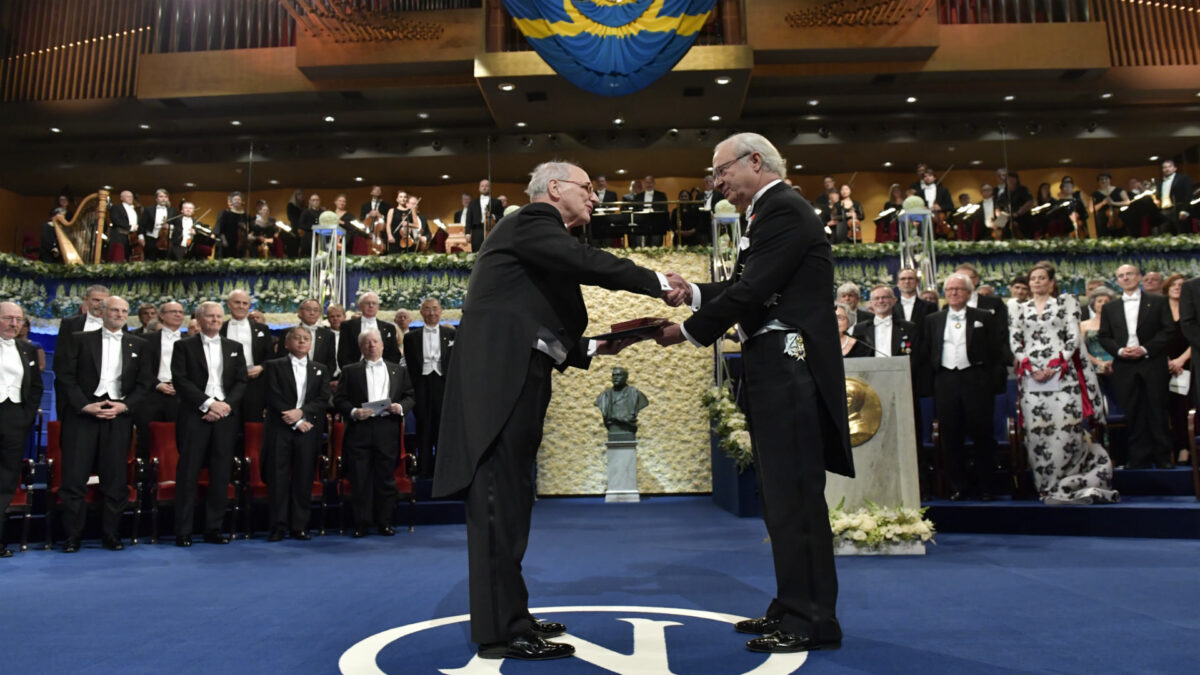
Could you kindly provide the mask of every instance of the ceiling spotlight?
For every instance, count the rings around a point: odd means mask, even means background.
[[[971,165],[976,166],[980,165],[983,161],[976,159],[970,162]]]
[[[331,123],[335,121],[335,117],[334,117],[330,115],[324,117],[324,121],[328,123]]]
[[[105,190],[110,191],[113,189],[111,185],[104,185],[103,188]]]
[[[1011,101],[1015,100],[1015,96],[1013,95],[1007,95],[1005,96],[1004,97],[1004,101]]]
[[[271,179],[267,182],[272,185],[278,185],[279,181],[276,179]]]
[[[1148,158],[1150,162],[1155,162],[1159,160],[1159,156],[1155,155],[1153,155]]]
[[[1068,164],[1072,162],[1071,158],[1063,158],[1059,160],[1060,165],[1061,164]]]
[[[906,102],[909,103],[913,103],[917,102],[918,99],[914,96],[910,96],[906,98]]]
[[[61,129],[57,127],[52,127],[48,130],[53,133],[61,133]]]
[[[186,182],[184,183],[185,187],[192,188],[196,187],[196,183],[192,182]]]
[[[516,127],[520,128],[524,128],[527,126],[526,122],[521,121],[516,123]]]
[[[623,124],[625,120],[622,117],[618,116],[612,120],[612,124],[619,126]]]
[[[356,176],[354,180],[357,182],[363,182],[364,180],[364,178],[360,176]]]
[[[500,83],[498,86],[499,90],[506,92],[510,92],[515,89],[515,85],[511,83]]]
[[[797,170],[801,170],[803,169],[803,165],[801,164],[793,164],[793,169]]]
[[[886,168],[888,167],[892,167],[893,163],[890,161],[887,161],[883,162],[882,166]]]
[[[731,78],[727,76],[720,76],[715,78],[715,83],[722,86],[727,85],[731,82]]]
[[[139,123],[139,128],[143,130],[148,130],[152,127],[149,124],[145,123],[141,123],[140,125]]]
[[[1100,95],[1101,100],[1102,99],[1108,99],[1112,98],[1113,94],[1110,92],[1105,92]]]
[[[441,176],[442,180],[448,180],[452,177],[448,174],[442,174]]]
[[[233,126],[240,126],[242,123],[238,120],[231,120],[230,124]]]
[[[426,112],[419,112],[417,116],[419,117],[417,118],[424,120],[429,118],[429,114]]]
[[[628,172],[624,169],[618,169],[616,172],[617,174],[622,175],[626,174]]]
[[[821,119],[821,117],[817,115],[809,115],[804,118],[807,121],[817,121]]]
[[[714,122],[718,122],[721,121],[721,117],[718,115],[714,115],[710,116],[710,121]]]
[[[816,106],[819,104],[819,100],[815,99],[811,99],[807,102],[809,106]]]
[[[668,129],[668,134],[673,137],[677,137],[679,132],[680,131],[676,128],[672,128]]]

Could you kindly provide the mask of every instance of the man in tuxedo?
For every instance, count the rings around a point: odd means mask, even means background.
[[[954,211],[953,200],[949,191],[945,186],[938,182],[935,173],[926,167],[917,190],[917,195],[922,197],[929,209],[935,211],[939,210],[948,217]]]
[[[873,314],[872,320],[857,323],[851,331],[852,337],[865,344],[871,349],[876,357],[906,356],[914,354],[918,347],[916,341],[917,329],[913,323],[894,316],[894,307],[898,305],[892,287],[883,284],[873,287],[870,293],[869,307]]]
[[[298,308],[297,315],[299,320],[298,327],[304,327],[310,334],[309,348],[307,354],[311,361],[325,366],[329,369],[330,379],[337,365],[335,337],[331,329],[319,325],[321,314],[321,305],[317,300],[310,298],[303,301]],[[282,357],[290,354],[286,344],[286,340],[281,340],[275,357]]]
[[[150,261],[168,259],[168,250],[159,249],[159,237],[167,237],[168,242],[173,240],[175,232],[178,228],[177,222],[179,213],[170,204],[170,195],[166,190],[160,188],[155,191],[155,205],[142,211],[138,221],[139,225],[138,231],[142,241],[145,260]]]
[[[150,323],[158,318],[157,311],[157,307],[151,303],[142,303],[137,308],[137,313],[139,321],[139,327],[131,331],[134,335],[141,337],[147,332],[147,327]]]
[[[131,240],[136,239],[136,234],[139,226],[140,212],[133,203],[135,197],[130,190],[123,190],[119,196],[119,202],[109,209],[110,226],[107,233],[108,237],[105,259],[110,262],[125,262],[129,257]]]
[[[1161,219],[1160,229],[1163,234],[1188,234],[1192,232],[1190,215],[1193,187],[1192,180],[1185,174],[1178,172],[1174,161],[1169,159],[1162,162],[1162,181],[1159,186],[1157,198],[1160,207]]]
[[[333,406],[345,421],[343,447],[349,472],[355,521],[354,538],[366,537],[372,524],[382,536],[394,536],[392,521],[398,493],[394,476],[403,437],[403,422],[406,412],[412,409],[414,401],[413,388],[405,368],[383,358],[385,343],[378,329],[366,328],[355,336],[357,349],[362,355],[362,359],[349,364],[342,370],[342,380],[334,395]],[[385,409],[377,410],[364,407],[368,403],[376,403],[389,400]]]
[[[109,296],[102,303],[103,325],[99,330],[75,333],[69,353],[56,354],[56,370],[67,398],[68,417],[63,418],[62,447],[63,451],[61,499],[63,503],[63,521],[66,537],[63,552],[78,552],[86,517],[85,495],[89,476],[96,466],[104,502],[102,526],[104,548],[112,550],[124,549],[119,534],[119,521],[128,499],[127,462],[132,439],[133,415],[144,399],[150,383],[150,363],[144,354],[144,341],[125,332],[129,308],[126,301],[117,296]]]
[[[858,308],[861,300],[861,291],[857,284],[849,281],[838,286],[836,296],[838,301],[842,302],[852,309],[852,315],[848,317],[852,328],[860,321],[868,321],[872,320],[874,316],[872,312]]]
[[[455,334],[454,327],[441,326],[442,308],[437,298],[430,297],[423,301],[420,310],[424,325],[420,330],[409,331],[404,340],[404,355],[407,369],[415,391],[415,417],[417,429],[418,447],[417,466],[421,478],[432,478],[434,470],[434,448],[437,442],[446,377]]]
[[[578,242],[566,228],[586,225],[598,201],[585,170],[566,162],[547,162],[535,167],[526,191],[532,202],[501,221],[486,242],[475,263],[447,375],[433,492],[436,498],[465,493],[470,575],[471,636],[483,658],[547,659],[570,656],[573,646],[545,641],[565,631],[563,625],[538,621],[530,615],[521,564],[527,544],[533,498],[532,471],[550,397],[550,369],[587,368],[593,353],[614,352],[613,345],[581,340],[589,320],[579,287],[583,283],[681,301],[664,276]]]
[[[311,539],[308,528],[311,510],[311,498],[316,459],[320,447],[330,396],[330,369],[327,365],[313,361],[309,356],[313,336],[303,325],[297,325],[288,330],[283,340],[288,356],[267,360],[264,367],[267,386],[267,412],[264,430],[261,463],[268,490],[270,533],[268,539],[272,542],[282,541],[285,532],[290,532],[293,539],[305,541]]]
[[[180,398],[176,437],[179,454],[176,479],[175,518],[176,546],[187,547],[192,545],[193,520],[198,477],[202,468],[209,468],[204,542],[226,545],[230,540],[221,533],[227,502],[233,459],[233,450],[239,428],[238,414],[246,388],[247,370],[243,344],[220,336],[224,312],[219,303],[203,302],[197,312],[200,334],[178,341],[172,359],[172,380]]]
[[[3,535],[5,518],[3,516],[14,496],[22,475],[22,459],[27,438],[36,419],[43,392],[43,383],[38,365],[36,347],[28,341],[17,337],[24,320],[24,313],[20,306],[11,302],[0,302],[0,558],[12,557],[13,553],[6,548]]]
[[[101,285],[91,285],[85,291],[81,311],[77,314],[61,319],[54,350],[56,359],[69,355],[72,351],[76,334],[80,332],[89,332],[99,330],[103,325],[103,303],[110,295],[108,288]],[[65,421],[67,410],[67,394],[63,391],[61,380],[58,375],[59,365],[55,363],[54,371],[56,375],[54,384],[57,419]]]
[[[335,304],[330,304],[325,311],[325,316],[330,332],[334,337],[333,347],[332,362],[329,364],[334,371],[332,377],[331,387],[336,390],[340,373],[340,366],[338,362],[338,357],[340,350],[341,339],[343,334],[341,328],[345,321],[346,314],[345,310],[341,305]]]
[[[1193,375],[1191,390],[1195,406],[1200,410],[1200,374],[1200,276],[1184,282],[1181,289],[1179,327],[1192,349],[1191,371]]]
[[[499,220],[503,215],[503,206],[499,201],[492,198],[490,194],[490,182],[487,178],[479,181],[479,197],[471,201],[467,207],[466,221],[468,233],[471,239],[472,251],[479,252],[483,244],[485,233],[485,221],[489,218],[494,222]]]
[[[359,297],[358,304],[359,316],[341,323],[338,344],[337,362],[340,368],[360,360],[361,356],[358,346],[358,335],[368,329],[376,330],[384,339],[384,359],[393,363],[399,363],[401,357],[396,337],[396,329],[394,325],[377,317],[380,304],[377,294],[368,291]]]
[[[461,193],[461,208],[454,213],[453,222],[458,223],[463,225],[463,230],[464,234],[469,234],[469,227],[464,218],[468,214],[472,200],[471,196],[467,193]]]
[[[274,346],[269,328],[265,325],[248,319],[252,299],[246,290],[237,289],[228,294],[226,305],[232,317],[221,326],[220,336],[236,342],[242,346],[247,368],[247,381],[239,412],[240,423],[263,421],[266,404],[266,383],[262,376],[264,362],[271,357]]]
[[[179,400],[172,379],[171,365],[175,346],[182,337],[181,331],[185,317],[182,305],[176,302],[166,302],[157,311],[163,327],[159,330],[146,333],[141,336],[145,341],[143,357],[147,362],[152,374],[149,388],[144,403],[135,411],[138,451],[140,457],[147,459],[149,455],[151,422],[175,422],[178,416]]]
[[[659,218],[665,226],[669,210],[665,193],[655,189],[655,176],[647,175],[641,180],[642,190],[634,195],[632,201],[641,204],[640,208],[634,208],[638,211],[647,210],[661,215],[655,216],[656,222]],[[661,246],[663,238],[661,234],[638,237],[638,245]]]
[[[617,193],[608,189],[606,176],[603,174],[599,174],[594,179],[595,185],[595,189],[600,205],[611,203],[618,201],[619,197]]]
[[[711,175],[704,176],[704,192],[701,196],[702,203],[700,207],[701,211],[711,212],[716,205],[724,198],[720,191],[716,190],[714,180]]]
[[[54,225],[53,219],[56,215],[65,213],[65,210],[61,208],[55,208],[50,215],[50,219],[43,223],[40,227],[38,260],[47,263],[62,263],[62,258],[58,243],[56,231]]]
[[[893,307],[893,317],[912,323],[916,332],[915,338],[919,340],[925,316],[937,310],[937,306],[918,297],[918,276],[915,269],[906,267],[899,270],[897,274],[897,287],[899,291],[899,300]]]
[[[955,268],[955,274],[964,274],[972,283],[972,290],[966,304],[970,307],[984,310],[996,316],[995,328],[1003,333],[1002,348],[1002,354],[1007,364],[1016,365],[1008,338],[1008,327],[1009,323],[1008,308],[1002,299],[994,295],[984,295],[979,293],[981,279],[974,266],[969,263],[962,263]]]
[[[1117,284],[1124,291],[1120,300],[1107,303],[1101,310],[1099,340],[1104,349],[1114,356],[1112,379],[1116,396],[1128,419],[1130,449],[1126,467],[1132,469],[1149,468],[1152,463],[1159,468],[1172,468],[1171,442],[1168,430],[1167,403],[1169,373],[1166,350],[1175,333],[1174,320],[1165,297],[1144,292],[1140,287],[1141,273],[1136,266],[1127,264],[1116,269]]]
[[[196,222],[194,217],[195,207],[194,203],[190,201],[183,201],[180,207],[179,217],[172,224],[170,236],[170,259],[178,261],[190,257],[199,256],[199,251],[191,245],[196,233],[194,229]]]
[[[360,208],[360,221],[367,223],[369,214],[374,214],[373,218],[381,216],[385,216],[389,206],[382,198],[382,187],[378,185],[373,185],[370,191],[370,199],[362,204]]]
[[[975,288],[966,273],[954,272],[943,284],[948,307],[926,316],[921,345],[921,391],[934,397],[935,414],[941,430],[951,489],[950,500],[965,500],[973,487],[981,500],[991,501],[990,480],[995,463],[994,412],[994,396],[1004,390],[1008,362],[1003,344],[1007,342],[1007,331],[1000,329],[998,315],[967,304]],[[966,435],[971,436],[972,446],[965,446]]]
[[[685,323],[664,328],[659,344],[687,342],[700,347],[710,346],[736,324],[742,343],[746,402],[763,516],[770,539],[777,584],[776,594],[762,617],[740,621],[734,626],[738,632],[761,635],[745,643],[750,651],[776,653],[840,648],[842,632],[836,616],[837,582],[832,536],[824,494],[826,470],[853,477],[843,365],[836,319],[828,304],[834,292],[834,270],[831,247],[811,206],[782,181],[787,166],[776,148],[762,135],[741,132],[717,144],[712,160],[716,188],[747,214],[747,247],[741,250],[733,275],[728,281],[690,286],[689,302],[696,311]]]

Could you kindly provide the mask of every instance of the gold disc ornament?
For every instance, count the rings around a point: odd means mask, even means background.
[[[864,380],[854,377],[847,377],[845,381],[851,445],[855,447],[862,445],[872,438],[879,430],[882,420],[882,406],[879,396],[871,386]]]

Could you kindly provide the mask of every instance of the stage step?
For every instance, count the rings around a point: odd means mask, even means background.
[[[1191,466],[1177,466],[1171,469],[1119,469],[1114,471],[1112,486],[1124,496],[1195,496]]]
[[[991,502],[932,500],[924,504],[928,509],[927,514],[939,532],[966,533],[1060,535],[1200,539],[1200,501],[1190,496],[1127,496],[1118,504],[1075,506],[1046,506],[1038,501],[1001,498]]]

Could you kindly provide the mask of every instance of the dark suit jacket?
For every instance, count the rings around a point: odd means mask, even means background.
[[[141,337],[145,341],[143,357],[149,361],[148,366],[150,370],[150,389],[153,390],[158,384],[158,374],[162,353],[161,349],[162,345],[161,339],[162,333],[161,329],[154,331],[146,332]],[[176,341],[176,345],[188,336],[186,333],[182,333],[179,340]]]
[[[267,414],[265,420],[264,433],[284,431],[290,430],[290,426],[283,422],[280,416],[282,412],[296,408],[297,397],[296,384],[289,355],[284,357],[269,359],[264,365],[264,376],[267,386]],[[326,411],[331,402],[330,383],[331,369],[326,365],[309,358],[307,368],[307,379],[306,388],[301,409],[305,419],[315,427],[307,433],[316,433],[319,437],[325,425]]]
[[[605,203],[610,203],[614,202],[619,201],[619,195],[614,191],[610,188],[606,188],[602,199],[600,200],[602,204]]]
[[[1181,292],[1179,329],[1187,340],[1192,349],[1192,359],[1191,368],[1194,378],[1200,375],[1200,277],[1183,282]],[[1193,398],[1200,407],[1200,388],[1193,382]]]
[[[1001,298],[994,296],[983,295],[977,297],[977,308],[993,314],[997,319],[996,328],[1005,337],[1002,341],[1002,356],[1008,365],[1012,363],[1013,355],[1008,338],[1009,315],[1007,306]]]
[[[358,339],[361,332],[361,316],[342,322],[340,330],[340,339],[338,345],[337,360],[340,367],[344,369],[346,365],[360,361],[362,356],[358,346]],[[396,337],[396,326],[376,316],[376,320],[383,343],[383,359],[395,363],[399,363],[401,356]]]
[[[898,299],[893,309],[892,316],[900,320],[907,320],[914,325],[916,332],[915,338],[919,340],[923,329],[925,317],[934,312],[938,309],[937,305],[918,298],[914,302],[911,318],[905,319],[904,310],[900,301]]]
[[[663,191],[655,190],[652,198],[653,202],[651,208],[653,211],[666,213],[669,208],[666,195]],[[641,204],[645,201],[645,191],[635,194],[632,201]],[[637,209],[637,205],[635,203],[634,208]]]
[[[60,394],[67,396],[69,410],[78,413],[87,405],[99,399],[93,394],[99,383],[102,364],[102,330],[74,333],[71,350],[68,354],[56,354],[56,375],[62,383]],[[144,340],[123,332],[121,338],[122,360],[119,381],[123,401],[131,412],[137,409],[148,393],[149,381],[149,361],[144,353]]]
[[[44,390],[43,380],[38,365],[37,346],[27,340],[18,338],[14,341],[24,372],[20,390],[22,400],[21,407],[28,420],[27,425],[34,421],[40,406]]]
[[[954,209],[954,202],[948,189],[939,182],[936,189],[935,202],[942,211],[948,216]],[[925,200],[925,192],[923,184],[916,188],[916,195]]]
[[[1180,211],[1191,213],[1191,208],[1190,203],[1193,198],[1193,182],[1187,175],[1177,171],[1173,180],[1170,192],[1171,199],[1174,206]],[[1160,181],[1159,188],[1159,198],[1161,203],[1163,196],[1162,185]]]
[[[716,206],[721,200],[725,199],[724,195],[719,191],[714,189],[712,195],[710,206],[710,210]],[[703,192],[701,192],[699,198],[702,203],[698,206],[703,207],[705,199]]]
[[[1166,359],[1166,348],[1175,334],[1175,323],[1165,296],[1147,293],[1143,290],[1139,307],[1136,331],[1139,344],[1146,349],[1148,360]],[[1131,361],[1118,356],[1118,352],[1125,347],[1129,336],[1124,313],[1124,301],[1121,295],[1114,300],[1105,304],[1101,311],[1101,321],[1098,335],[1100,343],[1115,359],[1117,364]],[[1181,322],[1183,317],[1181,300]]]
[[[351,411],[369,401],[366,374],[366,362],[359,361],[348,365],[342,369],[341,382],[333,399],[333,405],[336,412],[341,415],[346,424],[344,439],[345,448],[360,442],[363,431],[361,427],[362,423],[352,418]],[[389,398],[392,402],[400,404],[405,413],[413,409],[415,404],[414,389],[406,369],[393,362],[384,360],[389,377]],[[376,419],[390,420],[397,428],[397,435],[403,420],[403,416],[390,416]],[[399,438],[395,443],[399,446]]]
[[[833,427],[839,431],[840,447],[831,445],[826,448],[825,464],[827,469],[843,475],[853,476],[845,393],[844,359],[834,358],[841,353],[840,337],[829,299],[834,297],[834,278],[831,246],[812,207],[789,186],[780,182],[757,199],[753,225],[746,232],[750,246],[740,253],[732,279],[723,282],[700,284],[702,307],[682,324],[691,337],[706,346],[716,341],[736,322],[751,336],[766,323],[776,320],[801,332],[808,356],[806,361]]]
[[[251,338],[252,355],[255,365],[262,366],[268,359],[272,358],[274,350],[274,344],[270,330],[266,325],[253,321],[249,321],[252,339]],[[230,320],[226,320],[222,325],[220,332],[221,337],[227,337],[227,331]]]
[[[200,406],[208,399],[205,393],[208,377],[208,369],[200,332],[194,336],[181,339],[174,347],[172,361],[172,378],[181,406],[181,416],[185,411],[200,416]],[[243,347],[240,343],[221,337],[222,369],[222,386],[226,401],[235,413],[239,410],[248,379]]]
[[[423,350],[423,335],[424,327],[420,329],[411,329],[404,337],[404,352],[407,369],[411,380],[415,383],[422,373],[424,355]],[[439,325],[439,339],[441,347],[439,366],[443,376],[447,375],[456,331],[452,326]]]
[[[143,209],[139,218],[139,231],[147,241],[147,246],[155,245],[156,239],[152,235],[154,228],[154,222],[157,204],[153,204]],[[181,245],[182,239],[182,231],[179,227],[179,211],[169,206],[166,209],[167,219],[174,219],[164,225],[169,229],[170,241],[177,245]]]
[[[983,310],[966,306],[966,325],[967,357],[971,365],[989,371],[994,394],[1006,390],[1007,368],[1012,358],[1006,359],[1006,351],[1010,352],[1006,330],[1001,330],[998,316]],[[918,392],[925,396],[933,395],[933,376],[941,366],[946,326],[949,311],[948,307],[926,316],[921,341],[919,345]]]
[[[130,222],[127,212],[122,203],[117,201],[108,211],[111,226],[108,232],[108,244],[123,244],[128,245],[131,228],[134,223]],[[137,221],[141,220],[140,210],[134,205]]]
[[[467,208],[467,221],[468,229],[473,229],[482,227],[483,223],[482,210],[480,196],[476,196]],[[503,216],[504,207],[500,203],[493,195],[489,195],[489,211],[491,211],[497,221]]]
[[[360,206],[360,216],[359,220],[365,222],[367,215],[371,210],[371,201],[369,200]],[[392,205],[388,201],[381,199],[379,202],[377,209],[381,215],[385,216]]]
[[[919,348],[916,342],[917,329],[914,323],[893,317],[892,322],[890,353],[894,356],[910,355],[915,362],[916,357],[915,350]],[[876,349],[882,350],[882,345],[875,345],[874,334],[874,319],[870,321],[861,321],[852,328],[849,334],[866,347],[872,356],[877,356]]]
[[[568,354],[559,368],[588,367],[587,344],[581,339],[589,320],[579,285],[586,284],[658,297],[663,293],[655,272],[581,243],[569,234],[557,209],[545,203],[533,203],[502,219],[482,247],[475,262],[447,376],[433,492],[440,496],[459,492],[471,483],[478,461],[509,419],[525,381],[538,334],[559,342]]]
[[[336,369],[337,363],[337,355],[335,351],[335,337],[331,329],[323,326],[318,326],[316,331],[314,347],[311,356],[311,360],[328,366],[331,370],[330,376],[332,377],[332,370]],[[276,347],[274,355],[276,358],[288,355],[285,338],[281,336]],[[291,328],[284,330],[284,337]]]
[[[61,255],[56,253],[58,246],[57,236],[52,221],[47,221],[40,226],[39,247],[39,255],[38,260],[47,263],[56,263],[61,262]]]

